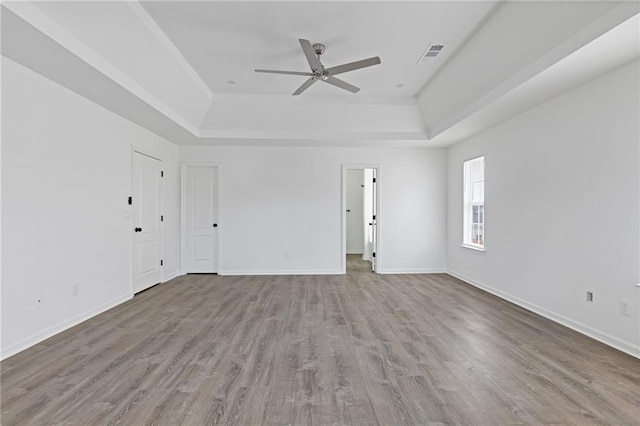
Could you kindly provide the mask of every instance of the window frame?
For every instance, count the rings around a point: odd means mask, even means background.
[[[485,236],[486,222],[485,191],[484,187],[485,179],[484,173],[485,159],[484,155],[480,155],[469,159],[463,162],[463,226],[462,247],[484,252],[486,241]],[[471,171],[473,163],[478,161],[482,161],[482,180],[472,180]],[[472,200],[472,194],[473,188],[476,183],[481,183],[481,200]],[[481,231],[480,233],[481,243],[473,242],[474,226],[478,226]],[[474,222],[474,216],[473,211],[476,206],[481,206],[481,221]]]

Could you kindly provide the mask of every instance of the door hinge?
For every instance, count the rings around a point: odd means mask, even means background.
[[[128,198],[128,204],[131,205],[132,205],[132,198],[130,195]]]
[[[163,260],[160,260],[160,265],[163,266]]]
[[[164,171],[161,171],[161,177],[164,177]]]
[[[376,215],[373,215],[373,220],[376,220]]]
[[[376,178],[373,178],[373,183],[376,183]]]
[[[374,257],[376,257],[376,253],[374,251],[372,254],[372,257],[376,258]]]
[[[162,214],[160,218],[161,222],[163,222],[163,216]]]

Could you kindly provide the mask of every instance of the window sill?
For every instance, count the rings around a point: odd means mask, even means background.
[[[484,248],[476,246],[465,244],[461,244],[460,246],[464,248],[479,252],[483,253],[487,251]]]

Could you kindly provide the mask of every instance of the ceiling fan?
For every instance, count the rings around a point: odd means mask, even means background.
[[[379,64],[382,62],[378,56],[329,68],[325,68],[320,61],[320,56],[325,52],[325,45],[318,43],[312,45],[309,40],[299,39],[300,44],[311,69],[311,72],[304,72],[275,70],[255,69],[255,72],[307,76],[309,77],[292,95],[299,95],[307,89],[317,81],[323,81],[353,93],[359,92],[359,88],[335,77],[335,75]]]

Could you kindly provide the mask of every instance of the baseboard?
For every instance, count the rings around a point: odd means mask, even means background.
[[[219,275],[238,276],[246,275],[249,276],[263,276],[286,275],[343,275],[342,270],[256,270],[225,270],[219,272]],[[419,269],[387,269],[377,272],[380,274],[419,274],[442,273],[447,273],[447,269],[437,269],[421,268]]]
[[[358,254],[362,255],[364,252],[361,250],[348,250],[347,249],[346,254]]]
[[[415,269],[386,269],[378,271],[379,274],[428,274],[443,273],[447,273],[447,269],[429,268],[417,268]]]
[[[617,338],[606,333],[601,332],[586,325],[531,303],[505,292],[451,270],[447,270],[448,274],[463,281],[468,284],[488,292],[521,307],[544,317],[569,328],[637,358],[640,358],[640,347],[626,341]]]
[[[244,275],[249,276],[266,276],[289,275],[342,275],[342,270],[225,270],[219,272],[219,275],[236,276],[240,276]]]
[[[179,276],[180,274],[180,272],[176,270],[177,271],[171,272],[173,273],[168,274],[163,278],[162,283],[167,282]]]
[[[132,298],[134,293],[128,293],[99,306],[67,320],[63,321],[18,342],[6,348],[3,348],[0,355],[0,359],[3,360],[45,340],[70,328],[99,314],[108,310]]]

